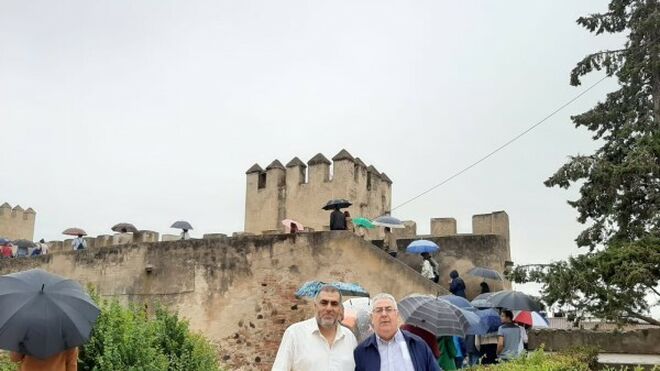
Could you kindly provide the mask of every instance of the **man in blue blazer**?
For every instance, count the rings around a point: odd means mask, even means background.
[[[436,360],[427,344],[419,337],[406,331],[399,329],[399,321],[397,305],[393,295],[382,293],[372,297],[372,325],[375,333],[363,341],[354,351],[355,371],[441,371]]]

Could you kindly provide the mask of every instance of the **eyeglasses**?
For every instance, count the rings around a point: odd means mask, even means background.
[[[389,314],[396,311],[397,310],[393,307],[390,306],[386,307],[380,307],[374,308],[372,312],[375,314],[382,314],[383,312],[387,314]]]

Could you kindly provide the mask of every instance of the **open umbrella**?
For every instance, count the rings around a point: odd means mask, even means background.
[[[114,225],[111,230],[117,232],[122,232],[122,228],[126,230],[126,232],[130,232],[134,233],[138,232],[137,228],[132,224],[128,223],[119,223],[115,225]]]
[[[491,292],[487,293],[481,294],[474,298],[470,303],[476,308],[492,308],[493,304],[489,301],[488,300],[494,293],[495,292]]]
[[[11,241],[5,238],[0,238],[0,246],[3,246],[11,242]]]
[[[405,228],[405,227],[402,222],[398,219],[391,216],[385,215],[386,216],[381,216],[375,219],[372,223],[377,226],[387,227],[392,228]]]
[[[488,327],[486,323],[474,312],[470,310],[464,309],[460,309],[462,313],[466,319],[469,325],[468,331],[465,333],[468,335],[485,335],[488,331]]]
[[[171,226],[171,228],[173,228],[185,230],[193,230],[193,228],[189,222],[185,221],[175,221]]]
[[[88,341],[91,330],[99,314],[100,310],[77,282],[37,269],[0,276],[0,345],[0,349],[14,351],[44,359],[70,348],[81,345]]]
[[[284,225],[286,234],[287,233],[290,233],[292,223],[293,224],[295,224],[298,231],[302,231],[304,230],[304,226],[301,223],[291,219],[285,219],[280,222]]]
[[[469,323],[459,308],[445,301],[433,296],[409,296],[398,302],[398,308],[402,318],[405,323],[421,328],[432,333],[437,336],[457,336],[464,337],[469,331]]]
[[[513,321],[519,323],[531,326],[533,328],[548,328],[549,324],[546,319],[542,317],[539,313],[535,311],[530,311],[523,310],[519,311],[514,311],[514,316]]]
[[[437,244],[432,241],[421,239],[423,240],[416,240],[410,243],[406,248],[406,252],[409,253],[419,254],[424,253],[433,253],[437,252],[440,248]]]
[[[33,241],[31,241],[23,239],[18,239],[20,240],[14,240],[12,243],[20,249],[24,249],[33,248],[37,246]]]
[[[333,200],[329,200],[325,206],[323,206],[324,211],[325,210],[333,210],[337,208],[341,209],[342,208],[347,208],[351,206],[352,204],[351,202],[345,199],[331,199]]]
[[[298,297],[315,297],[318,293],[322,286],[327,285],[331,285],[335,287],[339,290],[342,295],[347,296],[355,296],[368,297],[369,293],[361,286],[355,283],[349,283],[339,282],[327,283],[319,281],[308,281],[303,284],[297,291],[295,295]]]
[[[369,312],[371,311],[371,306],[370,299],[367,297],[358,297],[356,298],[352,298],[344,301],[343,305],[345,309],[352,309],[356,311],[365,310]]]
[[[491,279],[499,281],[503,281],[504,279],[502,275],[498,272],[494,270],[486,268],[480,267],[474,267],[467,272],[467,274],[478,277],[481,277],[485,279]]]
[[[501,319],[499,314],[495,309],[490,308],[488,309],[484,309],[478,310],[474,312],[477,316],[479,316],[481,320],[487,328],[487,333],[496,332],[501,324],[502,324]]]
[[[69,228],[63,231],[62,234],[66,235],[77,236],[82,235],[84,236],[88,234],[82,229],[80,228],[72,227],[74,228]]]
[[[367,229],[371,229],[375,228],[375,226],[372,222],[372,221],[367,218],[361,217],[356,217],[358,218],[353,218],[352,221],[354,225],[359,227],[363,227]]]
[[[476,310],[476,308],[466,299],[460,296],[454,295],[443,295],[438,297],[439,299],[444,300],[462,309],[471,310]]]
[[[538,311],[542,309],[540,304],[532,297],[519,291],[509,290],[504,290],[493,293],[494,294],[487,299],[493,307],[504,308],[511,310],[527,310]]]

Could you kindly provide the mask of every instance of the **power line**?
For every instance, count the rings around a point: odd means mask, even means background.
[[[395,210],[423,196],[462,174],[495,154],[511,144],[537,127],[585,94],[610,76],[606,75],[605,76],[556,109],[542,119],[511,139],[463,169],[455,173],[441,182],[431,187],[419,194],[398,205],[395,207],[391,208],[391,211]]]

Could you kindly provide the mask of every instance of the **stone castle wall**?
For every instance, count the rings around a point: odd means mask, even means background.
[[[3,203],[0,207],[0,236],[11,240],[24,239],[32,241],[34,238],[34,229],[36,216],[36,212],[31,208],[25,210],[18,205],[12,208],[8,203]]]
[[[413,293],[446,294],[446,290],[426,279],[406,265],[367,242],[346,231],[287,234],[161,242],[143,242],[126,245],[98,247],[76,252],[68,250],[38,257],[0,260],[0,274],[40,268],[96,287],[101,296],[118,298],[122,302],[144,303],[151,307],[157,303],[161,303],[190,321],[191,328],[201,332],[219,346],[220,358],[227,370],[270,370],[284,330],[293,323],[313,316],[311,300],[295,298],[294,294],[299,286],[310,280],[357,282],[371,293],[390,292],[398,299]]]
[[[386,174],[379,172],[374,166],[366,166],[359,158],[355,158],[343,149],[331,161],[321,154],[316,155],[305,164],[296,157],[284,166],[277,159],[263,170],[257,163],[246,172],[245,232],[258,234],[265,231],[284,230],[281,221],[288,218],[293,219],[314,230],[327,230],[329,226],[329,212],[321,209],[329,199],[344,198],[354,203],[348,210],[352,216],[377,217],[388,211],[391,206],[391,181]]]

